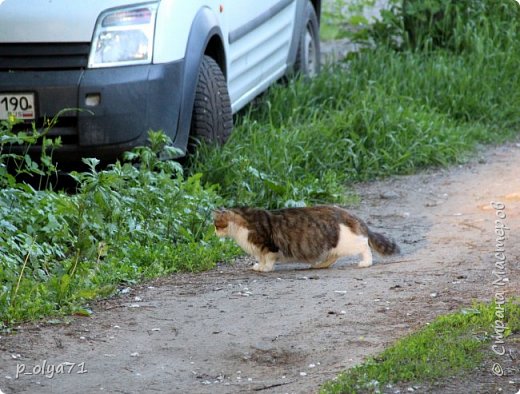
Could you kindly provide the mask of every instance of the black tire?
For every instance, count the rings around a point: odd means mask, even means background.
[[[297,73],[305,76],[312,77],[319,73],[321,67],[321,63],[319,31],[319,22],[314,7],[310,1],[307,4],[305,12],[305,22],[303,31],[300,40],[294,68]]]
[[[190,134],[196,145],[197,141],[203,140],[209,143],[223,144],[228,138],[232,130],[233,122],[229,95],[226,80],[219,66],[214,59],[208,56],[204,55],[200,68],[196,88],[196,92],[192,116]]]

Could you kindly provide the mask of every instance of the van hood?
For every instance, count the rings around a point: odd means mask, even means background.
[[[81,1],[75,0],[0,0],[0,43],[24,43],[47,42],[91,42],[96,22],[100,13],[108,9],[128,5],[141,4],[146,1],[140,0],[86,0]]]

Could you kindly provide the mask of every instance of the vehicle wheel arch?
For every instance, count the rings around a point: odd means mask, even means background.
[[[174,140],[174,146],[185,152],[187,148],[189,140],[192,117],[192,112],[195,100],[196,87],[198,75],[202,60],[205,55],[212,57],[217,62],[227,80],[226,56],[225,55],[223,34],[216,16],[209,8],[206,7],[199,10],[193,21],[188,38],[184,62],[181,96],[182,97],[177,130]]]
[[[313,6],[317,16],[318,22],[321,23],[321,5],[322,1],[320,0],[310,0]]]
[[[304,35],[309,16],[313,9],[314,13],[316,16],[316,21],[317,25],[315,26],[317,35],[318,52],[320,51],[319,46],[319,28],[321,17],[321,0],[305,0],[297,3],[296,16],[296,20],[301,22],[294,30],[294,35],[288,57],[289,75],[293,75],[299,71],[299,58],[302,44],[301,39]]]

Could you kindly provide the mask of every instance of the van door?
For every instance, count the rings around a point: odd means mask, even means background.
[[[228,41],[229,45],[228,66],[228,83],[233,112],[235,112],[257,95],[268,87],[270,83],[279,78],[286,72],[288,56],[295,24],[296,0],[242,0],[240,1],[227,1],[225,12],[229,28]]]

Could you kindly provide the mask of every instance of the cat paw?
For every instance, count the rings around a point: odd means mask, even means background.
[[[358,265],[358,267],[363,268],[369,267],[372,266],[372,261],[361,261]]]
[[[252,270],[259,272],[269,272],[273,271],[273,267],[271,266],[262,265],[257,263],[253,265]]]

